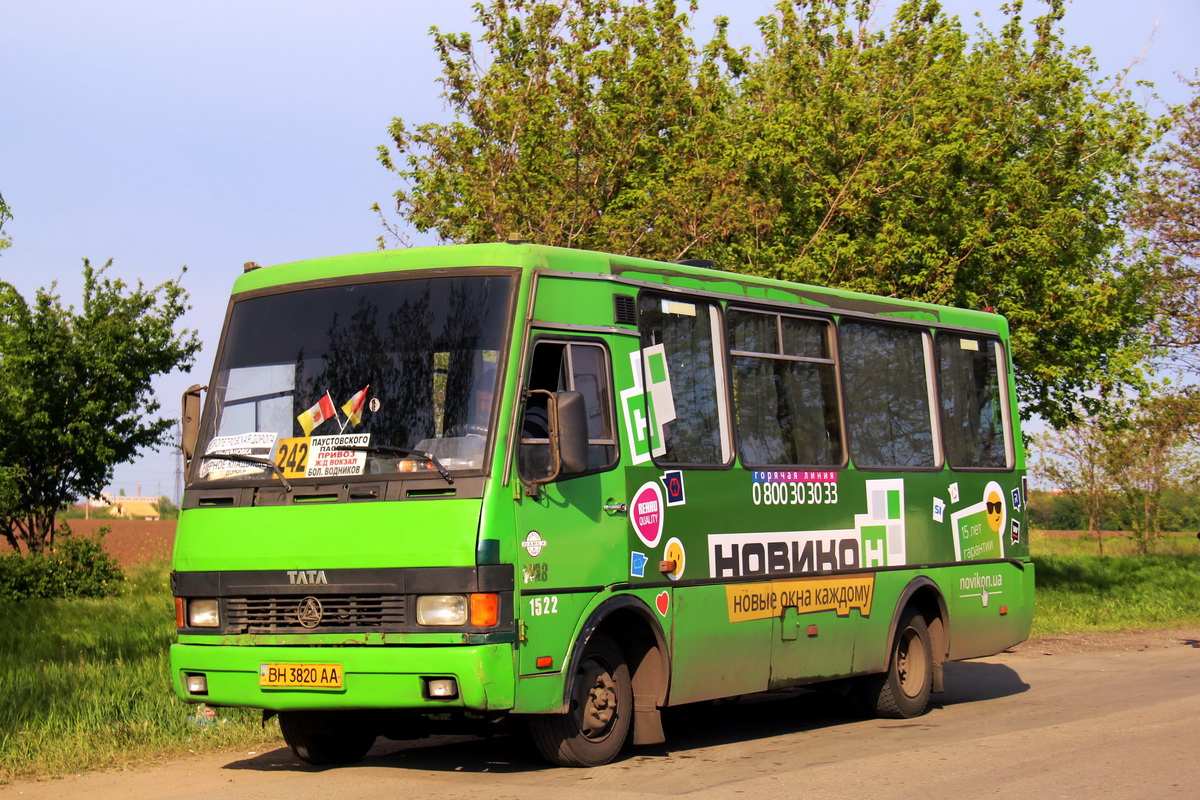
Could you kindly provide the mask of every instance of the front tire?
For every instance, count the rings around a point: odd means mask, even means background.
[[[307,712],[280,712],[279,717],[281,731],[286,742],[298,758],[312,765],[341,765],[355,763],[361,760],[375,743],[376,735],[372,732],[363,730],[339,718],[333,713]]]
[[[548,761],[558,766],[577,767],[599,766],[613,760],[622,748],[629,733],[633,707],[632,691],[629,670],[619,646],[607,636],[596,632],[589,640],[572,678],[569,707],[566,714],[540,715],[531,718],[530,725],[534,742],[540,754]]]
[[[932,688],[933,662],[931,639],[927,624],[922,616],[914,610],[907,609],[896,631],[887,673],[861,678],[857,693],[860,701],[868,713],[884,718],[905,719],[922,715],[927,710]]]

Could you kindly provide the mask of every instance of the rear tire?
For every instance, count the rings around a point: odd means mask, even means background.
[[[361,760],[372,747],[376,739],[375,733],[356,728],[349,720],[340,719],[335,713],[305,712],[280,712],[279,717],[281,731],[286,742],[298,758],[312,765],[335,765],[356,763]]]
[[[919,716],[927,710],[932,688],[933,660],[930,634],[924,618],[914,610],[907,608],[895,634],[887,672],[861,678],[856,691],[859,702],[869,714],[884,718],[905,719]]]
[[[576,767],[598,766],[609,762],[620,752],[629,733],[633,709],[633,698],[629,671],[622,652],[615,642],[605,635],[596,633],[589,641],[572,678],[568,712],[564,714],[540,715],[531,718],[530,726],[534,742],[540,754],[548,761],[559,766]]]

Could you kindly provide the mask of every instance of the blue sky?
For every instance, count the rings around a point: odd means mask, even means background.
[[[229,289],[245,260],[268,264],[373,249],[381,230],[370,204],[389,207],[395,179],[374,160],[392,116],[416,123],[446,118],[428,29],[471,30],[473,15],[468,2],[261,0],[108,0],[98,3],[81,0],[0,0],[0,191],[14,212],[6,231],[15,244],[0,257],[0,275],[28,296],[54,280],[67,303],[78,303],[81,259],[115,260],[109,275],[153,285],[176,276],[184,264],[193,308],[184,321],[206,344],[192,375],[172,375],[157,381],[161,404],[173,416],[183,387],[207,382]],[[1153,81],[1165,102],[1182,103],[1188,95],[1175,76],[1199,67],[1200,0],[1073,0],[1064,23],[1067,41],[1092,47],[1103,74],[1111,75],[1133,63],[1132,78]],[[175,487],[175,459],[163,452],[117,468],[112,490],[172,495]],[[753,20],[771,11],[771,0],[700,0],[699,21],[729,15],[735,40],[755,44]],[[943,0],[947,10],[966,19],[977,11],[995,29],[1001,0]],[[878,18],[886,21],[893,3],[881,2]],[[1035,16],[1041,4],[1030,0],[1026,17]],[[432,237],[413,236],[413,244],[433,244]],[[696,30],[698,40],[707,38],[707,25]]]

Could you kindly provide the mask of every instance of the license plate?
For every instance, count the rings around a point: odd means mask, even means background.
[[[290,664],[273,663],[269,664],[260,664],[259,687],[274,688],[300,688],[341,689],[343,685],[343,670],[341,664]]]

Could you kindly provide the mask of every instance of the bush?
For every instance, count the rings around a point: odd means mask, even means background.
[[[53,551],[25,556],[15,553],[0,554],[0,600],[23,600],[41,598],[98,597],[112,596],[120,590],[125,578],[118,564],[105,550],[103,540],[108,528],[101,528],[94,538],[74,536],[65,524],[58,531]]]

